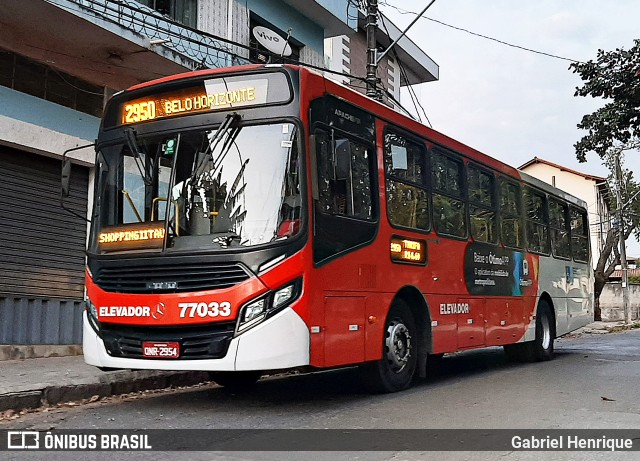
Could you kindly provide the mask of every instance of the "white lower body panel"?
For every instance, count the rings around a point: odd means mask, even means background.
[[[309,329],[299,315],[292,308],[287,308],[273,317],[232,339],[225,357],[218,359],[204,359],[178,360],[138,359],[113,357],[108,354],[103,342],[88,322],[86,311],[83,314],[83,347],[85,363],[100,367],[117,368],[172,370],[221,371],[260,370],[271,370],[292,368],[309,364]]]

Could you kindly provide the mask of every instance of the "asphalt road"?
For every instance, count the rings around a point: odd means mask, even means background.
[[[28,414],[17,420],[0,424],[0,429],[83,429],[186,428],[211,429],[365,428],[402,429],[406,428],[603,429],[640,429],[640,330],[628,332],[561,339],[556,342],[556,357],[551,363],[517,364],[507,362],[500,347],[445,356],[440,375],[401,393],[384,395],[368,395],[361,390],[352,369],[261,380],[252,393],[233,394],[213,385],[199,388],[162,393],[134,399],[114,399],[81,406]],[[303,459],[308,460],[333,459],[401,460],[405,459],[472,460],[498,459],[515,460],[561,459],[572,460],[611,459],[638,459],[637,453],[577,452],[510,452],[303,452],[283,453],[279,452],[207,453],[203,452],[133,453],[39,453],[21,454],[5,453],[7,459],[112,459],[116,458],[165,460],[190,459]]]

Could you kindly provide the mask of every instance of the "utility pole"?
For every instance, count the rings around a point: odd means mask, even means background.
[[[377,66],[378,68],[377,53],[377,47],[376,34],[377,28],[378,0],[367,0],[367,7],[366,31],[367,49],[366,85],[366,95],[376,100],[381,100],[382,96],[378,87]]]
[[[623,181],[620,163],[620,158],[621,152],[617,152],[615,156],[616,182],[617,182],[616,189],[617,211],[619,230],[619,251],[621,262],[622,282],[623,302],[624,320],[625,324],[629,324],[631,321],[631,314],[629,306],[628,275],[626,252],[626,245],[624,233],[625,232],[624,227],[623,210],[624,206],[621,193]]]
[[[367,90],[365,95],[382,102],[382,93],[378,88],[379,80],[377,76],[377,69],[379,64],[382,59],[399,41],[417,21],[422,18],[427,9],[437,0],[432,0],[413,20],[409,25],[391,44],[391,45],[378,56],[376,39],[378,8],[378,0],[367,0],[367,18],[366,27],[367,49],[367,71],[365,80]]]

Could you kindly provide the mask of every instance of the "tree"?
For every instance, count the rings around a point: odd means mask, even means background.
[[[636,237],[640,236],[640,185],[634,180],[633,173],[627,169],[622,168],[618,175],[621,177],[620,186],[623,207],[622,212],[623,221],[621,226],[617,219],[618,213],[617,201],[614,194],[606,197],[613,217],[613,225],[609,228],[594,271],[594,282],[595,320],[601,320],[601,313],[599,303],[599,298],[609,278],[621,260],[619,250],[620,232],[622,226],[624,242],[633,233]],[[621,151],[617,149],[612,149],[605,156],[605,164],[609,169],[610,173],[607,179],[610,190],[616,190],[618,186],[616,178],[615,156],[622,157]],[[621,158],[620,163],[624,164]]]
[[[635,39],[633,47],[628,50],[621,48],[607,52],[598,49],[596,61],[572,63],[569,68],[580,76],[585,83],[576,89],[575,96],[601,98],[609,101],[602,107],[590,114],[585,115],[577,127],[589,131],[575,145],[578,160],[585,163],[587,152],[594,151],[603,159],[613,149],[622,147],[626,150],[637,149],[640,145],[640,39]]]
[[[608,179],[611,190],[617,190],[615,159],[627,151],[638,150],[640,146],[640,39],[636,39],[633,46],[628,50],[621,48],[611,51],[598,50],[596,61],[577,62],[570,65],[570,70],[579,75],[585,84],[576,88],[575,96],[601,98],[607,101],[603,106],[592,113],[585,115],[577,126],[588,132],[574,145],[578,161],[585,162],[587,152],[595,152],[603,159],[611,173]],[[609,277],[620,260],[618,245],[622,226],[624,241],[633,233],[638,237],[640,233],[640,189],[631,172],[623,169],[620,175],[620,190],[622,198],[622,210],[623,222],[615,222],[608,232],[594,272],[595,278],[594,294],[596,319],[600,319],[599,297]],[[609,198],[610,209],[617,213],[618,207],[615,199]]]

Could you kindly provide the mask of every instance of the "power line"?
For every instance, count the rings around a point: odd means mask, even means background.
[[[479,33],[474,32],[464,28],[452,25],[436,19],[428,17],[423,15],[422,17],[428,20],[453,29],[467,33],[471,35],[493,41],[503,45],[546,56],[575,63],[583,63],[582,61],[553,54],[514,44]],[[412,12],[388,3],[384,0],[380,0],[380,4],[393,8],[401,14],[407,14],[416,15],[419,13]]]
[[[407,84],[408,91],[415,108],[417,114],[421,123],[422,120],[419,114],[418,107],[421,109],[424,116],[429,126],[429,127],[433,128],[425,109],[420,102],[418,97],[413,86],[409,82],[408,74],[394,47],[391,51],[393,54],[400,70]],[[390,37],[390,34],[385,22],[384,15],[380,14],[381,23],[388,37]]]
[[[50,69],[60,77],[66,84],[79,91],[89,94],[93,95],[102,96],[104,97],[104,92],[97,92],[84,89],[77,86],[71,82],[70,82],[65,78],[64,74],[52,67],[50,65],[49,68]]]
[[[209,57],[210,50],[225,54],[232,59],[241,60],[251,64],[251,59],[233,52],[231,48],[222,44],[244,49],[248,51],[258,51],[292,64],[299,65],[321,71],[364,81],[364,78],[318,66],[298,60],[286,57],[267,51],[192,28],[156,13],[151,13],[141,8],[125,3],[126,8],[143,16],[138,17],[131,13],[127,13],[115,0],[107,0],[107,4],[101,4],[94,0],[87,0],[89,5],[95,4],[100,7],[102,11],[95,11],[108,19],[125,27],[127,26],[118,21],[126,20],[129,26],[140,28],[140,32],[163,33],[167,36],[177,39],[178,43],[172,41],[163,45],[172,48],[177,51],[188,55],[185,41],[198,46],[198,52]],[[72,12],[69,8],[55,0],[45,0],[48,2],[68,11]],[[152,28],[146,21],[150,18],[158,22]],[[193,34],[193,35],[181,34],[180,29]],[[196,35],[211,41],[206,42],[196,37]],[[129,67],[110,64],[116,67],[127,68]],[[215,59],[221,60],[219,53]],[[161,26],[164,22],[169,26]],[[156,38],[164,38],[158,34]],[[174,31],[171,26],[179,29]]]
[[[394,96],[388,92],[383,92],[383,95],[387,97],[389,99],[398,107],[404,111],[407,116],[414,120],[416,120],[416,119],[413,114],[409,111],[397,100],[396,100]]]
[[[146,35],[150,38],[161,38],[170,37],[177,39],[177,43],[173,40],[163,45],[194,59],[193,52],[185,42],[190,43],[196,47],[201,60],[199,65],[208,65],[206,61],[211,51],[216,51],[216,61],[211,63],[215,65],[220,59],[224,60],[225,56],[238,61],[252,62],[249,58],[237,54],[232,51],[233,46],[250,52],[255,51],[280,59],[285,62],[337,75],[362,82],[367,82],[365,78],[315,65],[247,45],[187,26],[157,13],[147,11],[139,6],[135,6],[128,0],[117,1],[113,0],[106,0],[106,3],[101,3],[96,0],[87,0],[85,7],[95,7],[94,12],[99,14],[106,19],[145,34],[151,33],[153,37]],[[73,12],[68,6],[58,2],[61,0],[44,0],[67,11]],[[403,110],[413,118],[409,112],[390,95],[386,95]],[[115,68],[132,69],[127,66],[114,64],[109,64]],[[90,62],[101,63],[99,60],[89,59]],[[148,19],[154,20],[156,24],[149,24]],[[70,57],[68,54],[58,53]],[[156,73],[159,77],[164,75]],[[134,15],[138,13],[141,17]]]

